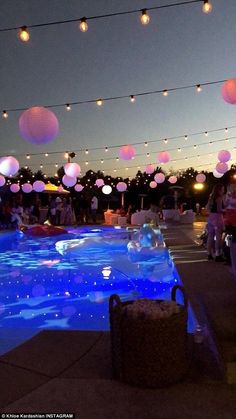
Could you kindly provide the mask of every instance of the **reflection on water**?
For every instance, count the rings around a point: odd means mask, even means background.
[[[174,284],[178,282],[172,261],[167,251],[160,258],[154,255],[146,260],[133,261],[127,254],[127,244],[131,238],[132,232],[128,232],[124,229],[105,228],[97,229],[73,229],[63,238],[89,238],[89,246],[82,247],[76,255],[63,256],[54,248],[59,237],[39,238],[30,238],[18,233],[0,234],[0,327],[49,329],[50,328],[92,330],[105,330],[109,329],[108,301],[111,294],[116,293],[124,300],[133,299],[138,297],[165,298],[170,298],[170,290]]]

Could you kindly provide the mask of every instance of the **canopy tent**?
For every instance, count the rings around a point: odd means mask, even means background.
[[[45,193],[52,194],[68,194],[71,193],[63,188],[62,190],[61,188],[58,190],[59,187],[51,183],[47,183],[49,184],[45,184],[45,188],[43,192]]]

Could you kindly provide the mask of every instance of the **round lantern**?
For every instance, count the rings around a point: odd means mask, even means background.
[[[32,192],[32,188],[33,189],[31,184],[29,183],[24,183],[21,188],[22,188],[22,189],[24,193],[28,193]]]
[[[15,183],[16,184],[11,184],[10,187],[11,192],[16,193],[18,193],[20,189],[20,188],[19,184]]]
[[[124,160],[130,160],[135,156],[136,152],[133,146],[131,145],[125,145],[120,148],[119,153],[120,158]]]
[[[123,192],[127,190],[127,184],[124,182],[118,182],[118,185],[117,183],[116,188],[119,192]]]
[[[147,174],[151,174],[154,173],[155,169],[155,168],[152,164],[148,164],[147,166],[146,164],[145,171]]]
[[[202,183],[205,182],[206,178],[205,174],[201,173],[200,173],[196,176],[196,180],[198,183]]]
[[[0,175],[0,187],[4,186],[6,181],[5,180],[4,176]]]
[[[19,168],[19,164],[18,160],[11,156],[7,156],[9,157],[4,157],[0,159],[0,173],[1,173],[6,176],[10,176],[14,175],[18,172]]]
[[[54,140],[57,136],[59,132],[59,124],[57,119],[54,113],[50,110],[44,107],[32,107],[22,113],[19,119],[19,128],[21,136],[29,143],[39,145],[48,143]]]
[[[217,172],[217,171],[215,168],[213,171],[213,176],[217,178],[220,178],[224,175],[221,173]]]
[[[169,162],[170,160],[170,154],[166,151],[162,151],[157,154],[157,159],[159,163],[163,163],[164,164]]]
[[[172,184],[175,184],[177,181],[177,177],[173,175],[174,176],[171,176],[168,178],[168,182]]]
[[[104,185],[102,188],[102,192],[107,195],[109,195],[112,191],[112,189],[110,185]]]
[[[59,193],[62,193],[63,191],[63,186],[61,185],[59,185],[57,190],[58,190]]]
[[[33,190],[37,192],[43,192],[45,188],[45,183],[42,181],[38,180],[34,182],[33,185]]]
[[[74,188],[76,192],[80,192],[85,188],[80,184],[76,184]]]
[[[232,104],[236,104],[236,78],[232,79],[230,79],[225,82],[224,83],[221,91],[223,99],[228,103]]]
[[[77,181],[78,180],[74,177],[72,177],[65,175],[64,175],[62,179],[63,184],[68,187],[71,187],[75,185]]]
[[[66,175],[70,177],[78,177],[80,174],[81,169],[79,165],[76,163],[66,163],[64,166],[64,170]]]
[[[101,187],[104,186],[104,180],[102,179],[97,179],[95,183],[97,187]]]
[[[223,174],[227,172],[228,170],[228,164],[223,162],[219,162],[218,164],[217,162],[216,168],[215,168],[217,172]]]
[[[165,177],[163,173],[159,172],[160,173],[157,173],[154,177],[155,182],[160,184],[164,182],[165,181]]]
[[[151,181],[149,184],[150,188],[154,189],[155,188],[157,187],[157,183],[155,181]]]
[[[229,161],[231,158],[231,153],[227,150],[222,150],[220,151],[219,151],[218,155],[218,159],[220,162],[224,162],[224,163]]]

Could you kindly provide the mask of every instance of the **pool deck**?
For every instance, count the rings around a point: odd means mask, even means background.
[[[141,389],[129,386],[111,379],[110,344],[108,332],[43,331],[17,348],[0,357],[0,411],[6,413],[38,412],[57,413],[76,413],[79,419],[107,418],[118,419],[154,419],[159,418],[172,419],[213,418],[232,419],[236,417],[236,298],[236,282],[229,267],[220,263],[206,262],[206,251],[196,243],[196,237],[203,227],[203,223],[195,223],[194,226],[174,225],[170,226],[164,231],[164,235],[199,322],[203,326],[204,342],[194,346],[194,361],[188,375],[184,381],[168,388],[156,389]]]

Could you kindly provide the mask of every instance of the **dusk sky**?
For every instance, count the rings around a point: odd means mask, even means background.
[[[42,106],[139,93],[155,90],[161,90],[216,81],[236,77],[236,55],[235,51],[236,29],[236,0],[211,0],[213,11],[207,15],[200,10],[203,2],[182,6],[150,11],[150,23],[145,26],[140,23],[138,14],[127,15],[88,21],[89,29],[85,34],[78,29],[78,22],[31,29],[29,43],[23,43],[18,39],[16,31],[0,32],[1,52],[0,83],[1,110],[35,106]],[[128,99],[106,101],[100,109],[96,104],[75,105],[69,113],[63,108],[52,108],[60,123],[60,133],[57,139],[47,145],[42,146],[30,145],[19,135],[18,120],[21,112],[9,112],[9,118],[0,120],[0,156],[15,155],[23,166],[28,165],[34,172],[43,164],[43,172],[51,175],[56,172],[55,164],[61,165],[65,162],[63,152],[76,151],[76,162],[80,163],[83,174],[88,170],[105,170],[105,174],[116,176],[134,176],[139,166],[142,171],[147,163],[157,164],[156,155],[158,151],[171,149],[170,154],[173,161],[163,167],[164,171],[172,168],[176,170],[193,166],[200,170],[213,168],[217,161],[217,150],[226,149],[231,150],[234,164],[236,157],[236,140],[215,142],[236,136],[236,127],[225,132],[224,128],[236,125],[236,105],[229,105],[221,98],[221,84],[203,87],[202,93],[197,93],[194,88],[170,92],[167,98],[157,94],[138,97],[133,105]],[[0,3],[0,28],[15,27],[68,19],[146,8],[174,3],[175,0],[8,0]],[[143,143],[135,146],[138,156],[129,162],[117,161],[119,147],[104,153],[105,146]],[[32,156],[29,161],[24,157],[27,153],[62,152],[46,156]],[[222,129],[208,135],[190,136],[191,133]],[[75,150],[89,149],[102,146],[102,149],[86,153]],[[183,138],[170,140],[166,144],[158,140],[179,136]],[[144,141],[155,141],[148,146],[144,147]],[[188,133],[188,140],[183,139]],[[145,156],[148,151],[151,157]]]

